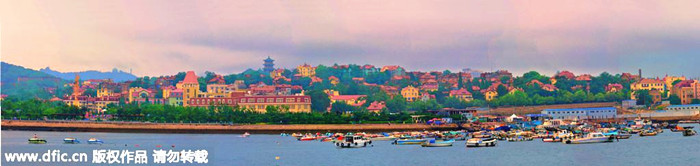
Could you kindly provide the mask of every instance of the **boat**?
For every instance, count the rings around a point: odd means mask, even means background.
[[[372,144],[372,141],[363,137],[364,136],[357,135],[353,135],[355,136],[350,136],[346,137],[342,140],[335,143],[336,146],[342,148],[356,148],[365,147],[368,145]]]
[[[496,146],[497,142],[497,139],[493,138],[473,138],[466,141],[466,147],[489,147]]]
[[[560,142],[564,139],[560,138],[543,138],[542,141],[545,142]]]
[[[438,141],[433,139],[433,140],[423,142],[421,145],[423,147],[447,147],[452,146],[455,141],[454,139],[449,140],[445,141]]]
[[[326,137],[319,140],[322,142],[331,142],[336,141],[331,137]]]
[[[103,142],[102,140],[95,138],[91,138],[87,141],[89,145],[90,144],[102,144]]]
[[[631,134],[620,134],[619,131],[613,131],[611,132],[603,133],[603,135],[607,136],[611,136],[616,139],[627,139],[631,137]]]
[[[305,136],[304,136],[298,139],[300,141],[309,141],[318,139],[316,137],[316,136],[311,135],[307,135]]]
[[[68,138],[64,138],[64,143],[69,144],[74,144],[79,143],[81,142],[77,139],[72,137],[66,137]]]
[[[34,135],[34,136],[28,139],[28,142],[31,144],[43,144],[47,143],[46,139],[40,138],[35,134]]]
[[[298,139],[304,136],[303,134],[299,133],[292,133],[291,135],[292,137],[296,137]]]
[[[399,140],[394,140],[393,144],[398,145],[414,145],[423,144],[421,143],[428,141],[425,139],[397,139]]]
[[[399,139],[393,136],[384,136],[382,137],[376,137],[370,138],[370,140],[375,141],[392,141],[397,139]]]
[[[285,133],[279,133],[281,134],[279,135],[284,137],[285,136],[289,136],[289,134]]]
[[[695,130],[691,129],[685,129],[683,132],[683,136],[693,136],[697,134],[697,132]]]
[[[239,136],[240,137],[245,138],[251,135],[250,133],[246,132],[245,133]]]
[[[659,133],[654,130],[644,130],[640,132],[639,131],[639,136],[655,136]]]
[[[595,143],[599,143],[612,142],[614,139],[614,137],[610,136],[606,136],[600,132],[593,132],[595,133],[590,133],[585,136],[586,137],[580,138],[579,138],[564,140],[563,143],[568,144],[576,144]]]
[[[506,138],[507,141],[512,142],[528,141],[532,141],[533,139],[532,137],[528,137],[519,136],[515,137],[510,137]]]

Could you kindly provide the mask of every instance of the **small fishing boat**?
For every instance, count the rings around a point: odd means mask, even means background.
[[[685,129],[683,132],[683,136],[693,136],[697,134],[697,132],[695,130],[691,129]]]
[[[640,132],[639,135],[640,136],[655,136],[659,133],[654,130],[644,130]]]
[[[466,147],[487,147],[496,146],[497,142],[497,139],[493,138],[473,138],[466,141]]]
[[[424,139],[397,139],[399,140],[394,140],[393,144],[398,145],[417,145],[421,144],[426,141],[428,140]]]
[[[542,141],[545,142],[560,142],[564,140],[561,138],[543,138]]]
[[[532,137],[528,137],[519,136],[515,137],[510,137],[506,138],[507,141],[512,142],[528,141],[532,141],[533,139]]]
[[[309,141],[318,139],[316,137],[316,136],[311,135],[307,135],[305,136],[304,136],[298,139],[300,141]]]
[[[81,142],[77,139],[72,137],[66,137],[68,138],[64,138],[64,143],[69,144],[76,144]]]
[[[586,136],[582,138],[578,138],[574,139],[564,140],[563,143],[568,144],[578,144],[593,143],[597,143],[612,142],[614,138],[610,136],[606,136],[599,132],[593,132],[595,133],[590,133],[586,135]]]
[[[304,136],[303,134],[299,133],[292,133],[291,135],[292,137],[296,137],[298,139]]]
[[[239,136],[240,137],[245,138],[250,136],[251,134],[247,132],[245,132],[245,133]]]
[[[392,141],[397,139],[399,139],[393,136],[383,136],[381,137],[376,137],[370,138],[370,140],[375,141]]]
[[[279,133],[281,134],[279,135],[284,137],[285,136],[289,136],[289,134],[285,133]]]
[[[331,142],[336,141],[331,137],[326,137],[319,140],[322,142]]]
[[[633,135],[629,134],[617,134],[619,135],[615,135],[613,136],[617,139],[628,139]]]
[[[434,140],[427,141],[422,143],[421,146],[424,147],[447,147],[452,146],[455,141],[454,139],[449,140],[445,141],[437,141],[433,139]]]
[[[47,143],[46,139],[40,138],[35,134],[34,135],[34,136],[28,139],[28,142],[31,144],[43,144]]]
[[[88,144],[102,144],[103,142],[102,140],[95,138],[91,138],[88,140]]]

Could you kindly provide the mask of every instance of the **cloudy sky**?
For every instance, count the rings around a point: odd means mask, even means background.
[[[155,76],[190,70],[198,72],[237,73],[249,68],[257,69],[262,67],[262,59],[271,56],[279,67],[291,68],[302,63],[331,65],[335,63],[346,64],[402,65],[409,70],[458,70],[466,67],[484,70],[507,69],[517,74],[532,70],[548,74],[563,70],[569,70],[575,73],[634,72],[639,68],[643,68],[645,76],[662,76],[668,74],[700,77],[700,0],[660,1],[596,1],[562,0],[540,1],[507,1],[459,0],[455,1],[399,0],[375,1],[350,0],[346,1],[321,0],[287,1],[283,0],[227,1],[187,0],[79,1],[57,0],[38,1],[26,0],[0,0],[0,14],[1,60],[7,62],[35,69],[50,66],[53,70],[65,71],[133,69],[133,74]]]

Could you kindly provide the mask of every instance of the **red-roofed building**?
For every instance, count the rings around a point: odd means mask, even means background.
[[[617,92],[623,90],[623,86],[620,84],[615,83],[613,84],[608,84],[605,88],[606,92]]]
[[[374,113],[379,113],[386,108],[386,105],[384,101],[373,101],[367,108],[367,110]]]
[[[471,101],[473,98],[472,94],[467,90],[462,88],[463,89],[455,90],[451,90],[449,94],[450,97],[455,97],[465,101]]]
[[[421,90],[426,91],[437,91],[439,89],[439,85],[437,81],[433,79],[431,79],[426,81],[425,81],[421,87],[420,86]]]

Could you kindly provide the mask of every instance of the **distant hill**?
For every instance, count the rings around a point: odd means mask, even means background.
[[[2,62],[1,65],[1,78],[0,82],[1,86],[0,92],[7,95],[25,99],[28,98],[49,98],[57,94],[50,94],[54,92],[62,87],[66,80],[41,72],[35,70],[24,68],[24,67]]]
[[[96,79],[111,79],[116,82],[121,82],[131,80],[135,80],[137,77],[129,73],[120,70],[114,69],[110,72],[102,72],[93,70],[78,72],[61,72],[53,70],[48,67],[44,68],[39,70],[39,71],[67,80],[74,80],[76,74],[79,74],[81,80]]]

